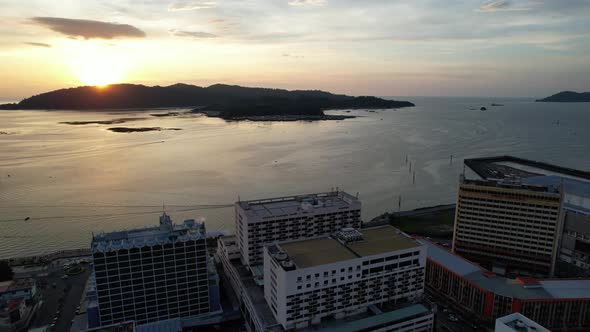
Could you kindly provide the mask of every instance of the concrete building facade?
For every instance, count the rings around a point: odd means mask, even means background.
[[[549,276],[554,275],[556,258],[558,254],[558,242],[561,231],[561,204],[562,196],[557,187],[528,185],[510,180],[472,180],[462,179],[459,188],[454,229],[453,251],[464,257],[477,262],[489,269],[499,272],[528,273]]]
[[[384,226],[359,230],[353,229],[343,229],[332,236],[269,245],[265,246],[264,259],[264,290],[265,298],[278,322],[286,330],[304,328],[322,323],[322,319],[331,318],[339,319],[365,312],[369,305],[378,305],[385,303],[396,305],[408,303],[421,298],[424,290],[424,270],[426,259],[425,247],[401,232],[390,226]]]

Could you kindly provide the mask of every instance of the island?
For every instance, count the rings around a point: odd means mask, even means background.
[[[563,103],[570,102],[590,102],[590,92],[585,92],[581,93],[570,91],[563,91],[548,97],[541,99],[535,100],[538,102],[559,102]]]
[[[57,90],[33,96],[16,103],[0,105],[0,109],[82,110],[144,109],[165,108],[191,108],[193,113],[201,113],[230,120],[255,119],[285,120],[339,120],[352,117],[341,115],[325,115],[325,110],[376,109],[393,109],[416,106],[412,102],[391,100],[370,96],[351,96],[315,90],[292,90],[246,87],[233,85],[217,84],[205,87],[179,83],[165,87],[130,84],[114,84],[102,87],[86,86]],[[178,116],[174,112],[159,116]]]
[[[182,129],[178,128],[172,128],[150,127],[139,127],[135,128],[129,127],[112,127],[107,129],[111,131],[118,133],[130,133],[139,132],[160,131],[167,131],[165,130],[178,131]]]

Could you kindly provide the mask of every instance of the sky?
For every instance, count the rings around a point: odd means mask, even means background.
[[[292,89],[317,89],[354,95],[399,96],[454,96],[543,97],[563,90],[590,91],[590,0],[252,0],[79,0],[0,0],[0,100],[9,101],[60,88],[121,82],[163,86],[180,82],[204,86],[221,83]]]

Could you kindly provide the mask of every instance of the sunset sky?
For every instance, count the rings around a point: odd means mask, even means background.
[[[294,89],[319,89],[355,95],[404,96],[432,95],[441,96],[513,96],[542,97],[563,90],[590,91],[590,0],[499,0],[489,1],[467,0],[219,0],[202,1],[178,0],[110,0],[58,1],[0,0],[0,100],[10,101],[62,87],[119,82],[165,85],[181,82],[202,85],[222,83]]]

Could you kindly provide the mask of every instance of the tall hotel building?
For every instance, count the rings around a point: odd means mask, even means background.
[[[263,246],[267,244],[315,237],[328,235],[342,228],[361,228],[361,203],[358,198],[342,191],[341,191],[248,201],[240,201],[235,204],[236,224],[236,235],[243,263],[249,267],[263,264]]]
[[[387,303],[394,306],[420,299],[424,290],[426,255],[426,247],[391,226],[361,229],[343,229],[330,236],[269,245],[264,247],[264,296],[277,322],[286,330],[299,329],[321,324],[323,319],[337,319],[360,314],[367,311],[367,307]],[[404,320],[404,329],[390,322],[385,330],[414,331],[431,331],[433,324],[432,313]]]
[[[465,163],[473,174],[463,175],[459,185],[454,231],[453,248],[454,252],[497,273],[527,274],[537,276],[554,276],[556,269],[556,264],[559,258],[582,267],[589,267],[583,260],[590,255],[590,222],[590,173],[539,162],[507,156],[490,158],[466,159]]]
[[[462,180],[459,188],[453,246],[454,252],[468,259],[478,262],[487,268],[514,271],[524,270],[534,274],[553,275],[555,268],[555,261],[558,250],[558,236],[561,232],[560,211],[561,195],[557,189],[552,187],[528,185],[504,180]]]
[[[181,225],[174,225],[168,215],[164,214],[160,218],[160,227],[155,227],[94,235],[91,244],[94,266],[94,273],[98,306],[98,325],[106,325],[133,320],[138,324],[142,324],[171,319],[202,315],[219,309],[218,287],[214,283],[216,273],[208,268],[205,226],[192,220],[187,220]]]

